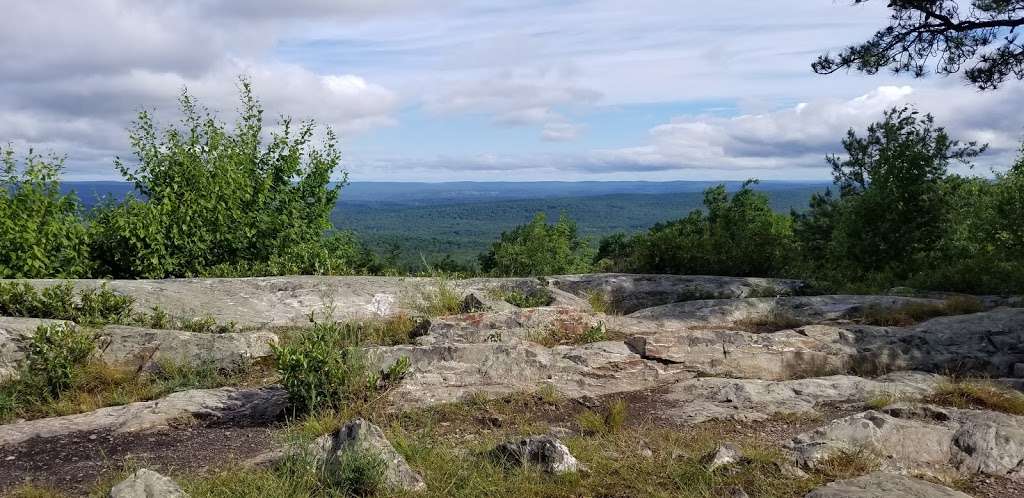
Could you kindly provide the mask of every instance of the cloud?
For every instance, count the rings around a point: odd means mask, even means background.
[[[575,140],[579,137],[583,130],[582,126],[569,123],[546,123],[542,131],[542,139],[546,141],[558,142]]]

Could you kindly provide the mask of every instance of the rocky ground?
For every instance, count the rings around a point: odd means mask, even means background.
[[[1024,496],[1024,399],[1017,390],[1024,384],[1024,301],[1015,297],[930,295],[812,295],[802,282],[776,279],[603,274],[525,279],[474,279],[450,283],[463,304],[462,313],[424,319],[409,344],[368,347],[368,358],[382,369],[406,357],[412,366],[403,380],[378,400],[337,413],[292,418],[287,395],[269,370],[207,389],[189,389],[125,404],[64,410],[67,415],[15,420],[0,426],[0,492],[28,496],[275,496],[275,466],[299,448],[313,453],[317,467],[329,473],[352,447],[371,448],[387,459],[388,494],[444,496],[764,496],[869,497]],[[282,277],[272,278],[109,282],[111,290],[135,297],[139,312],[159,308],[231,325],[217,333],[109,325],[99,329],[101,362],[142,372],[165,360],[229,368],[266,362],[273,345],[301,332],[311,320],[377,320],[401,314],[421,315],[423,298],[445,283],[431,279],[368,277]],[[16,377],[27,342],[43,319],[0,317],[0,379]],[[509,303],[511,294],[544,296],[544,302],[521,308]],[[515,471],[491,464],[497,460],[518,462]],[[79,288],[96,287],[99,281],[75,281]],[[57,281],[32,281],[41,288]]]

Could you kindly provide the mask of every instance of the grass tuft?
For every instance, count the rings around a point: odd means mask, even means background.
[[[437,317],[458,314],[464,311],[463,297],[448,277],[441,275],[435,278],[435,287],[425,289],[411,302],[411,308],[428,317]]]
[[[879,326],[909,326],[936,317],[969,314],[983,311],[984,307],[980,300],[971,296],[952,296],[940,304],[932,303],[909,303],[893,308],[876,305],[866,306],[859,318],[862,323]]]
[[[628,403],[622,399],[617,399],[610,404],[602,414],[592,410],[586,410],[577,416],[577,423],[582,433],[591,435],[598,434],[612,434],[620,432],[625,425],[628,415]]]
[[[734,324],[743,330],[756,333],[768,333],[797,328],[807,325],[805,321],[797,318],[790,314],[780,310],[772,309],[766,313],[736,321]]]
[[[1016,415],[1024,415],[1024,394],[1010,388],[988,381],[957,381],[943,384],[937,387],[933,393],[925,398],[925,402],[958,408],[991,410]]]

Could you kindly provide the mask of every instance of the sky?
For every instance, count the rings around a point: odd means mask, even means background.
[[[931,113],[958,138],[991,145],[974,170],[978,175],[1008,166],[1024,136],[1024,85],[1014,82],[995,92],[979,92],[956,77],[914,78],[850,73],[815,75],[809,66],[818,54],[864,40],[888,21],[882,0],[853,6],[850,0],[631,0],[627,1],[271,0],[0,0],[0,143],[66,155],[66,180],[117,180],[114,157],[132,158],[127,131],[138,110],[152,110],[162,125],[177,121],[176,99],[184,87],[226,122],[234,120],[239,75],[250,79],[270,118],[286,115],[331,127],[341,138],[342,166],[352,181],[717,180],[749,178],[807,180],[830,178],[824,155],[841,152],[840,140],[848,128],[862,129],[892,106],[909,103]]]

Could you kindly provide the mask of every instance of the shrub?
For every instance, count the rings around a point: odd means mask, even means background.
[[[554,300],[553,296],[550,290],[545,287],[530,287],[524,290],[516,288],[499,288],[493,289],[491,293],[494,298],[503,300],[519,308],[531,308],[547,306],[551,304]]]
[[[82,222],[82,208],[77,196],[60,192],[59,177],[64,159],[54,156],[46,158],[29,151],[20,168],[14,157],[13,147],[0,148],[0,248],[0,278],[76,278],[88,275],[92,268],[88,250],[88,234]]]
[[[498,241],[493,244],[487,253],[480,256],[480,266],[483,271],[498,276],[514,276],[518,277],[588,272],[591,268],[590,261],[593,255],[587,241],[578,237],[576,224],[563,213],[555,224],[548,225],[545,213],[539,213],[527,224],[518,226],[509,232],[503,232]]]
[[[411,365],[407,358],[401,359],[382,372],[371,372],[362,349],[353,346],[352,329],[336,323],[315,323],[311,329],[287,344],[272,346],[276,368],[287,391],[293,408],[297,412],[307,412],[340,407],[343,403],[364,399],[369,393],[388,388],[399,382]]]
[[[105,283],[98,288],[89,288],[76,292],[72,283],[66,282],[47,287],[40,291],[27,282],[0,282],[0,315],[51,319],[70,320],[82,324],[128,323],[131,319],[134,298],[116,293]]]
[[[141,112],[129,134],[136,158],[133,164],[119,159],[115,164],[125,179],[132,182],[143,199],[131,197],[121,203],[103,205],[94,215],[92,255],[99,263],[99,273],[125,277],[154,277],[203,275],[215,268],[265,268],[342,271],[340,260],[348,257],[340,240],[322,242],[323,233],[330,228],[329,216],[345,178],[331,185],[331,176],[340,162],[335,135],[328,129],[319,148],[313,142],[315,128],[312,122],[295,123],[285,117],[264,141],[263,110],[246,80],[241,81],[241,112],[235,126],[231,129],[204,110],[185,92],[179,100],[183,117],[181,126],[158,130],[152,114]]]
[[[95,351],[95,336],[91,333],[65,324],[39,325],[28,345],[26,360],[28,372],[40,380],[52,397],[56,398],[66,389],[72,385],[76,371]]]

